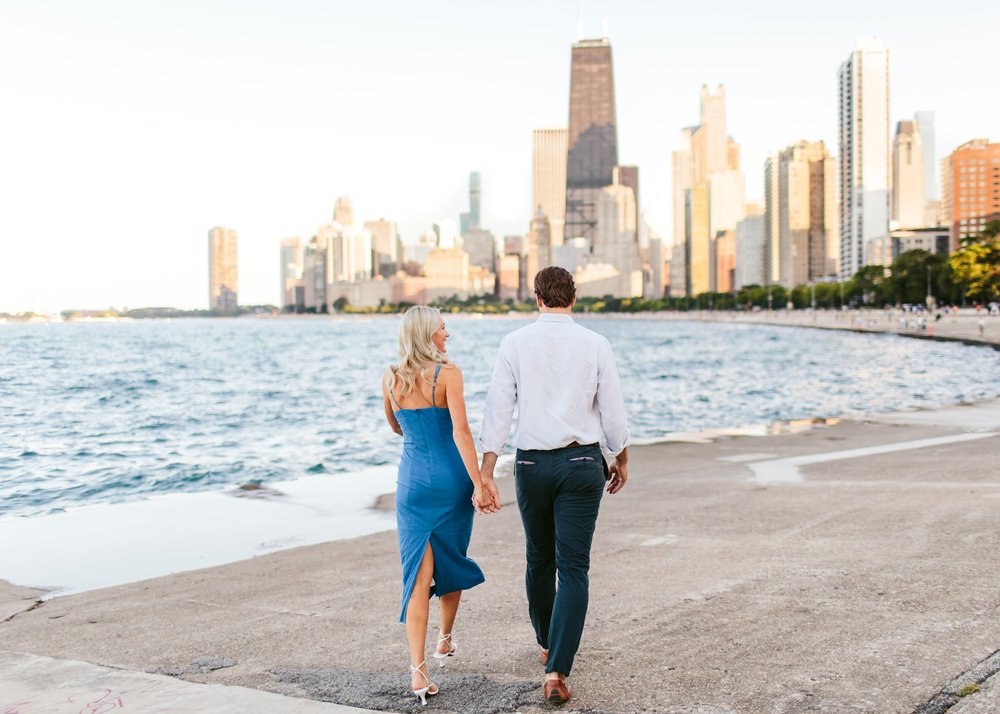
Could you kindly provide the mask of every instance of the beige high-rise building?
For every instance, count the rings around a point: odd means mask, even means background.
[[[536,216],[539,210],[549,221],[551,246],[561,246],[564,241],[568,132],[567,128],[552,128],[533,130],[533,150],[532,169],[533,183],[531,215]]]
[[[299,311],[305,308],[304,281],[304,249],[301,241],[297,236],[281,240],[281,279],[282,309]]]
[[[631,187],[616,183],[602,189],[598,195],[596,233],[591,253],[587,260],[588,264],[609,266],[620,278],[605,289],[606,293],[621,297],[642,297],[642,260],[638,245],[636,204],[635,195]]]
[[[682,148],[673,154],[675,229],[675,248],[672,262],[671,293],[679,294],[679,259],[683,254],[685,293],[692,296],[718,288],[718,270],[715,264],[717,253],[713,242],[726,231],[732,231],[745,214],[744,180],[739,166],[740,156],[739,145],[728,135],[726,125],[726,97],[724,87],[720,85],[715,93],[702,85],[700,100],[700,125],[682,130],[681,136]],[[677,248],[682,228],[684,249],[682,254]]]
[[[777,245],[778,273],[774,281],[789,289],[796,286],[835,276],[840,247],[838,206],[836,189],[839,178],[836,160],[831,157],[823,142],[801,141],[784,149],[774,158],[769,159],[769,171],[774,182],[768,193],[765,222],[775,230],[770,239]]]
[[[918,228],[924,226],[926,217],[925,182],[925,164],[923,155],[922,140],[915,120],[898,121],[892,149],[893,176],[892,189],[892,218],[899,228]]]
[[[498,271],[497,275],[498,291],[498,298],[503,301],[510,300],[522,300],[521,268],[522,256],[516,253],[505,253],[498,258]]]
[[[710,290],[712,282],[712,250],[709,220],[709,188],[707,183],[701,182],[696,184],[685,193],[686,201],[685,206],[686,226],[687,286],[686,293],[690,296],[696,296]]]
[[[210,285],[209,310],[224,310],[235,309],[238,305],[238,273],[237,234],[235,230],[222,227],[214,227],[209,232],[209,279]]]
[[[734,228],[718,232],[714,241],[715,259],[715,286],[713,292],[732,292],[735,276],[736,248],[736,233]]]
[[[364,231],[370,233],[373,253],[373,274],[388,277],[394,275],[399,267],[401,252],[401,247],[396,224],[382,218],[377,221],[368,221],[363,224]]]
[[[347,227],[354,226],[354,216],[352,203],[349,196],[341,196],[336,199],[333,218],[334,222],[342,226]]]
[[[468,298],[470,286],[470,267],[469,256],[463,249],[456,247],[435,249],[430,252],[424,264],[424,272],[427,279],[427,299],[431,301],[443,299],[456,295],[461,299]]]
[[[684,297],[687,293],[686,228],[686,192],[694,185],[694,174],[692,144],[692,134],[695,128],[686,128],[681,131],[680,140],[681,148],[672,153],[673,203],[673,244],[669,281],[670,297]]]

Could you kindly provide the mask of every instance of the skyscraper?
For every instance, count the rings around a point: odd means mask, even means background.
[[[889,234],[890,198],[889,81],[889,51],[875,38],[861,41],[839,70],[839,144],[840,166],[840,276],[845,279],[853,276],[865,263],[865,241]]]
[[[372,247],[374,253],[373,268],[373,274],[389,277],[395,274],[399,267],[401,254],[400,243],[396,224],[382,218],[377,221],[368,221],[363,224],[363,228],[371,235]]]
[[[947,175],[949,194],[952,250],[959,247],[961,239],[978,235],[989,221],[1000,220],[1000,143],[991,143],[985,138],[971,140],[959,147],[942,162]]]
[[[936,151],[935,126],[935,111],[919,111],[914,114],[921,141],[924,167],[924,198],[925,204],[935,204],[940,201],[939,177],[938,172],[939,166]],[[937,225],[936,221],[929,221],[928,226],[932,223]]]
[[[531,216],[537,216],[539,211],[548,219],[551,246],[561,246],[563,242],[566,201],[567,141],[568,133],[566,128],[553,128],[533,130],[532,177],[532,199]]]
[[[603,188],[612,185],[614,168],[618,165],[617,135],[611,45],[605,37],[599,40],[583,40],[573,45],[571,57],[571,75],[566,180],[565,239],[583,237],[592,243],[596,235],[599,197]]]
[[[687,295],[687,269],[686,216],[685,212],[686,202],[686,192],[692,187],[694,180],[692,141],[692,134],[697,127],[689,127],[681,131],[681,148],[672,153],[673,205],[673,247],[670,267],[669,286],[671,297],[682,297]]]
[[[460,214],[460,232],[463,237],[471,230],[476,230],[481,228],[481,181],[479,172],[471,172],[469,180],[469,202],[470,208],[469,212]]]
[[[222,227],[214,227],[209,232],[209,280],[210,284],[209,309],[225,310],[237,308],[238,302],[237,235],[235,230]]]
[[[687,295],[693,295],[717,289],[719,271],[715,267],[717,251],[714,241],[726,231],[734,230],[737,222],[744,216],[745,206],[743,176],[739,168],[739,147],[727,133],[725,91],[721,84],[714,94],[703,84],[700,97],[700,125],[683,129],[681,137],[684,146],[673,154],[675,229],[675,245],[683,230],[684,280]],[[673,294],[679,276],[671,276]]]
[[[925,197],[924,164],[921,136],[915,121],[911,120],[898,121],[892,149],[892,218],[900,228],[916,228],[925,226]]]
[[[281,274],[282,308],[299,311],[305,308],[304,284],[303,280],[304,272],[304,249],[301,241],[297,236],[281,240]]]
[[[354,219],[353,208],[351,200],[349,196],[341,196],[336,199],[334,211],[334,222],[346,227],[354,226]]]
[[[784,149],[775,157],[769,159],[770,170],[773,174],[773,182],[768,188],[765,223],[773,228],[771,239],[777,246],[778,272],[770,282],[780,283],[788,289],[826,277],[835,275],[839,248],[838,211],[836,196],[837,169],[836,160],[831,157],[823,142],[801,141]]]
[[[757,206],[748,209],[746,217],[738,222],[735,230],[736,250],[736,264],[733,289],[738,289],[750,285],[765,285],[765,217]]]

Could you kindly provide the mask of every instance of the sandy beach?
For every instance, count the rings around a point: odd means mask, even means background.
[[[630,486],[603,504],[594,548],[589,619],[571,684],[574,699],[560,710],[579,714],[817,712],[971,713],[1000,711],[1000,595],[1000,399],[988,402],[824,424],[762,436],[726,436],[633,447]],[[44,593],[5,584],[0,589],[0,711],[22,714],[68,711],[64,704],[113,696],[136,712],[312,711],[322,700],[329,710],[421,711],[418,700],[407,695],[405,636],[398,623],[399,567],[394,531],[289,549],[225,565],[39,601]],[[523,538],[510,480],[500,483],[505,507],[499,514],[477,519],[471,550],[489,580],[467,594],[455,633],[462,652],[436,677],[443,690],[424,710],[451,713],[543,712],[540,669],[523,593]],[[106,553],[91,553],[94,567],[114,568]],[[956,318],[952,335],[963,338],[970,325]],[[203,693],[203,704],[193,706],[189,686]]]

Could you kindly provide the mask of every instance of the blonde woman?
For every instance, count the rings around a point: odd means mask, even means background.
[[[463,590],[476,586],[486,579],[478,565],[467,554],[475,509],[493,513],[500,505],[492,483],[485,489],[480,478],[477,455],[465,411],[462,370],[449,362],[445,344],[449,336],[439,310],[417,305],[404,313],[399,330],[399,362],[387,369],[383,381],[385,415],[391,429],[405,439],[398,471],[396,498],[397,527],[403,578],[401,622],[405,622],[410,656],[411,690],[426,705],[426,696],[438,694],[438,687],[430,678],[424,656],[430,597],[437,594],[440,607],[440,631],[433,657],[442,665],[459,651],[452,632]]]

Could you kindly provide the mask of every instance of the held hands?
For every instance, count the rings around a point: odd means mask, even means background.
[[[492,478],[487,479],[483,479],[481,486],[475,487],[472,502],[477,514],[484,515],[498,512],[501,508],[499,494],[498,490]]]

